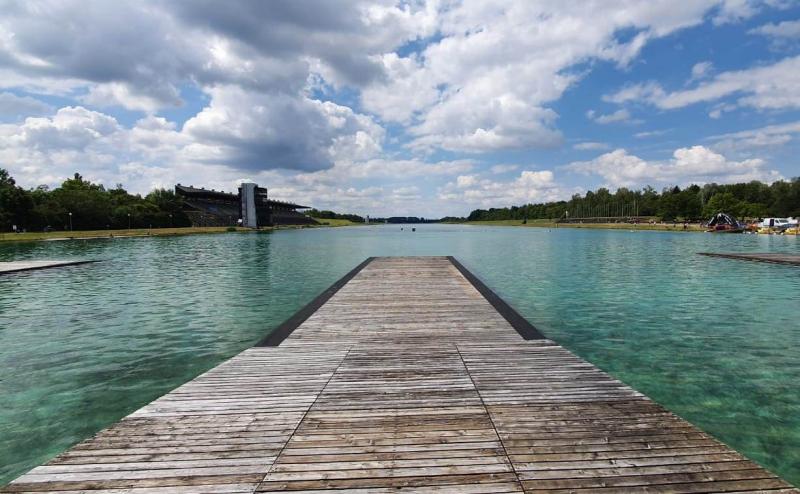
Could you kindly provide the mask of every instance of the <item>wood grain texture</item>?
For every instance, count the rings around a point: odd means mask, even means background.
[[[780,479],[622,383],[549,340],[524,340],[446,258],[376,258],[277,346],[252,348],[171,392],[11,483],[2,492],[216,493],[287,492],[318,493],[336,491],[370,494],[402,492],[436,493],[593,492],[799,492]]]

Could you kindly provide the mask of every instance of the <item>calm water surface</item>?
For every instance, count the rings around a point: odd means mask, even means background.
[[[56,242],[0,245],[0,260],[43,259],[104,259],[103,263],[0,276],[0,485],[258,341],[264,335],[369,255],[454,255],[551,338],[638,389],[795,484],[800,485],[800,283],[800,268],[700,257],[697,251],[800,252],[800,238],[618,231],[425,225],[413,233],[396,225],[244,234]]]

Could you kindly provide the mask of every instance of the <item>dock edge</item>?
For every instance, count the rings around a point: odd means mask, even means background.
[[[296,329],[321,307],[337,292],[361,271],[365,267],[376,258],[374,257],[369,257],[334,283],[310,302],[276,328],[254,346],[257,347],[270,347],[279,346]]]
[[[546,339],[546,337],[526,319],[465,267],[453,256],[447,256],[448,259],[459,271],[479,292],[484,297],[525,340],[529,340]]]

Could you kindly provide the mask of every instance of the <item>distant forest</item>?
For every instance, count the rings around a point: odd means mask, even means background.
[[[346,214],[338,213],[328,210],[323,210],[311,209],[305,213],[307,215],[317,219],[337,219],[348,220],[357,223],[361,223],[366,222],[364,218],[358,215],[354,214]]]
[[[346,213],[338,213],[328,210],[321,210],[311,209],[305,214],[317,219],[342,219],[349,220],[356,223],[365,223],[365,218],[359,215]],[[372,217],[368,220],[372,223],[409,224],[428,223],[441,221],[439,220],[430,220],[425,218],[415,217]]]
[[[19,187],[5,169],[0,168],[0,231],[10,231],[14,225],[18,230],[41,231],[45,229],[64,230],[84,230],[190,226],[189,218],[182,212],[182,201],[171,190],[155,189],[144,197],[137,194],[130,194],[119,185],[112,189],[105,189],[103,185],[91,183],[78,174],[62,183],[59,187],[51,189],[44,185],[30,190]]]
[[[682,189],[678,187],[666,188],[660,193],[651,187],[638,190],[621,188],[612,194],[608,189],[602,188],[582,195],[576,194],[570,200],[501,208],[477,209],[471,212],[467,219],[473,221],[579,218],[597,217],[644,216],[657,217],[665,221],[684,220],[689,221],[706,220],[718,212],[725,212],[741,218],[751,218],[800,216],[800,178],[795,178],[790,181],[778,181],[769,185],[758,181],[722,185],[718,184],[692,185]]]

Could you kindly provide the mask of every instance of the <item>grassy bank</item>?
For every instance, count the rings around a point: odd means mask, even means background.
[[[184,227],[180,228],[127,229],[109,230],[65,231],[13,233],[0,233],[0,241],[37,241],[48,240],[81,239],[124,237],[159,236],[166,236],[196,234],[225,233],[231,231],[226,227]],[[237,228],[233,231],[250,231],[243,228]]]
[[[319,222],[321,226],[338,227],[345,226],[357,226],[364,225],[364,223],[358,223],[345,219],[327,219],[315,218],[315,220]]]
[[[470,225],[535,227],[546,228],[573,228],[596,229],[648,230],[649,231],[688,231],[699,232],[704,231],[704,228],[696,224],[692,224],[688,225],[686,230],[683,229],[683,225],[679,222],[675,227],[672,223],[658,224],[654,224],[604,223],[555,223],[549,220],[529,220],[524,225],[523,220],[499,220],[497,221],[473,221],[462,223]]]
[[[156,236],[165,236],[220,233],[241,232],[252,232],[247,228],[215,227],[183,227],[179,228],[126,229],[108,230],[64,231],[13,233],[8,232],[0,233],[0,242],[52,241],[70,239],[87,239]],[[292,225],[270,228],[265,228],[262,230],[327,227],[354,226],[362,225],[348,220],[331,219],[319,220],[320,225]]]
[[[128,237],[161,236],[239,232],[248,232],[253,231],[247,228],[209,227],[185,227],[181,228],[125,229],[113,230],[65,231],[44,232],[10,233],[0,233],[0,242],[50,241],[72,239],[90,239]],[[525,224],[520,220],[500,220],[496,221],[476,221],[460,223],[470,225],[501,226],[512,226],[552,228],[618,229],[629,230],[684,231],[681,223],[675,227],[671,224],[655,224],[599,223],[573,224],[561,223],[557,224],[548,220],[530,220]],[[282,226],[278,229],[360,226],[365,224],[343,219],[318,219],[319,225]],[[696,225],[689,225],[687,231],[703,231],[703,227]],[[268,228],[264,230],[273,230]]]

